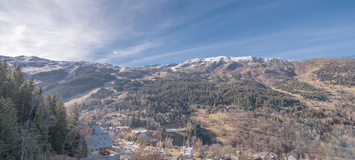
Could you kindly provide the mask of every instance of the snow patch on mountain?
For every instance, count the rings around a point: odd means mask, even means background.
[[[237,63],[247,65],[253,65],[257,63],[268,65],[269,65],[275,62],[278,63],[290,63],[287,61],[282,59],[276,58],[263,58],[251,56],[245,57],[236,57],[224,56],[220,56],[218,57],[202,58],[198,58],[186,61],[178,64],[178,65],[169,68],[173,71],[176,71],[184,69],[191,69],[195,67],[205,67],[210,66],[214,68],[217,67],[223,66],[229,63]]]
[[[234,69],[241,66],[250,65],[252,66],[258,64],[266,65],[279,64],[277,63],[286,64],[290,64],[290,61],[285,60],[278,58],[263,58],[251,56],[243,57],[237,57],[223,56],[204,58],[198,58],[179,63],[173,63],[165,65],[145,65],[137,67],[120,67],[115,65],[104,63],[81,61],[55,61],[37,57],[35,56],[22,56],[14,57],[0,56],[2,60],[6,59],[9,66],[18,65],[16,66],[21,66],[23,71],[28,74],[34,74],[39,72],[43,72],[60,69],[66,69],[70,74],[65,78],[67,79],[73,76],[74,71],[81,66],[88,66],[97,67],[97,72],[101,72],[101,69],[113,69],[116,73],[121,71],[127,72],[137,70],[148,70],[157,69],[160,71],[167,70],[173,71],[173,72],[185,69],[189,69],[193,70],[204,67],[208,70],[212,70],[216,68],[228,65],[226,69]]]
[[[14,57],[0,56],[1,60],[7,59],[6,60],[7,63],[10,67],[15,65],[17,66],[21,66],[22,69],[25,73],[32,74],[40,72],[44,72],[53,70],[73,68],[81,66],[91,66],[101,68],[107,68],[115,70],[119,70],[121,68],[118,66],[106,63],[93,62],[83,61],[55,61],[37,57],[35,56],[20,56]]]

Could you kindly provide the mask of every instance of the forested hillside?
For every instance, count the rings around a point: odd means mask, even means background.
[[[50,159],[55,154],[63,154],[76,155],[79,150],[81,156],[85,156],[85,150],[82,149],[83,143],[79,135],[74,131],[78,129],[79,119],[78,113],[76,114],[67,115],[62,97],[57,103],[55,95],[49,95],[45,97],[42,88],[35,87],[34,81],[25,79],[20,67],[16,66],[8,68],[6,62],[0,62],[0,159]],[[78,109],[75,105],[72,109]]]
[[[333,84],[348,86],[355,86],[355,75],[354,77],[355,71],[355,67],[353,63],[354,62],[348,62],[344,64],[332,63],[328,63],[323,66],[320,70],[314,71],[314,74],[322,81],[326,83]]]
[[[27,117],[18,116],[31,111],[22,110],[22,106],[31,106],[34,97],[44,97],[43,94],[56,93],[56,98],[51,97],[44,100],[42,106],[61,97],[69,98],[92,89],[91,94],[74,100],[79,102],[78,106],[81,113],[81,118],[89,122],[93,121],[100,121],[112,113],[121,113],[128,116],[120,119],[118,123],[107,122],[108,125],[128,125],[132,127],[145,127],[153,131],[152,136],[158,140],[165,141],[161,136],[165,127],[172,126],[186,128],[186,144],[193,146],[200,153],[205,153],[206,148],[217,150],[222,147],[244,150],[251,154],[261,150],[275,153],[281,157],[291,154],[299,158],[311,157],[332,158],[355,159],[355,153],[354,146],[355,94],[352,80],[354,59],[317,59],[302,61],[286,61],[278,59],[265,59],[253,57],[236,58],[238,62],[231,62],[231,57],[217,57],[201,60],[197,59],[177,64],[161,66],[160,65],[125,68],[115,72],[92,66],[83,66],[37,73],[34,76],[45,89],[33,89],[32,93],[22,92],[23,87],[18,85],[20,91],[9,91],[2,94],[24,93],[17,96],[10,96],[11,102],[17,107],[17,119],[23,119]],[[57,115],[56,109],[47,111],[45,106],[44,113],[51,115]],[[7,69],[11,73],[7,77],[14,77],[17,68]],[[60,153],[53,142],[49,150]],[[73,154],[70,144],[63,152]],[[29,97],[25,104],[18,100],[21,97]],[[103,85],[109,81],[114,81],[112,85]],[[48,123],[49,134],[53,123]],[[50,116],[49,120],[57,119],[57,116]],[[16,121],[20,128],[24,122]],[[33,88],[33,80],[27,83]],[[99,86],[104,88],[92,90]],[[19,80],[11,80],[11,84]],[[4,97],[2,103],[7,104]],[[18,83],[23,84],[24,80]],[[57,108],[62,104],[58,103]]]
[[[106,88],[99,89],[105,96],[100,97],[95,93],[79,105],[83,112],[83,117],[95,119],[102,119],[106,113],[125,113],[129,117],[121,119],[120,124],[127,124],[133,127],[144,127],[161,130],[160,126],[167,126],[172,125],[190,128],[187,132],[187,144],[193,146],[201,153],[205,147],[195,147],[200,145],[200,141],[209,148],[217,149],[219,147],[227,146],[253,152],[261,150],[275,153],[282,156],[291,154],[299,158],[312,157],[335,157],[347,159],[355,158],[354,141],[354,129],[355,109],[353,101],[354,93],[349,89],[329,83],[317,77],[317,72],[328,73],[324,69],[332,60],[315,62],[311,61],[300,61],[289,64],[271,65],[244,66],[240,65],[233,69],[217,68],[213,71],[185,69],[173,72],[160,72],[155,75],[140,77],[131,77],[123,76],[116,80],[112,86],[116,94]],[[350,71],[342,72],[342,76],[352,75]],[[342,135],[335,135],[343,130]]]
[[[298,94],[307,99],[316,99],[320,100],[325,101],[330,94],[330,93],[322,89],[317,88],[305,82],[300,82],[296,80],[289,80],[291,81],[286,81],[281,85],[277,88],[281,88],[280,89],[294,94]]]
[[[68,71],[67,73],[64,69],[58,69],[60,70],[56,70],[45,72],[41,72],[33,75],[34,78],[43,82],[50,83],[58,82],[64,78],[68,75]]]

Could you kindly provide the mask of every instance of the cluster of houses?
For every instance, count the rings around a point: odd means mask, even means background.
[[[116,139],[118,139],[118,135],[121,134],[122,134],[126,135],[132,133],[130,132],[134,132],[136,135],[136,137],[138,137],[145,142],[146,142],[152,146],[155,147],[157,143],[157,140],[152,137],[147,130],[147,129],[140,127],[133,129],[131,127],[127,126],[121,126],[119,127],[109,127],[109,134],[115,138]]]
[[[108,122],[115,126],[118,126],[119,124],[118,120],[124,118],[126,118],[126,115],[122,114],[112,114],[108,116],[106,116],[99,122],[102,124],[108,123]],[[112,122],[112,119],[116,119],[114,120]]]
[[[87,144],[88,151],[91,153],[99,154],[104,155],[108,155],[112,154],[112,146],[114,146],[114,144],[113,140],[114,140],[118,139],[118,135],[121,134],[130,134],[131,132],[135,132],[136,136],[141,138],[144,142],[146,142],[152,146],[155,147],[157,143],[157,140],[152,137],[148,132],[147,129],[139,127],[134,129],[128,126],[112,127],[110,127],[106,124],[89,124],[85,126],[84,126],[81,132],[81,133],[84,137]]]
[[[132,128],[128,126],[110,127],[106,124],[89,124],[84,126],[81,132],[85,139],[89,153],[100,154],[106,156],[113,154],[117,154],[111,149],[116,143],[120,134],[126,135],[134,132],[137,137],[144,142],[146,142],[154,148],[157,144],[157,140],[152,137],[149,133],[147,129],[140,127],[132,129]],[[259,156],[261,156],[254,160],[263,160],[267,159],[274,160],[281,160],[276,154],[267,152],[260,152]],[[190,147],[180,147],[180,153],[182,154],[181,158],[193,158],[194,149]],[[233,157],[239,159],[237,160],[242,160],[242,152],[237,150],[237,157]],[[287,157],[287,160],[298,160],[293,155]],[[120,117],[125,116],[120,114],[111,115],[113,116]],[[231,159],[223,156],[222,160],[229,160]]]
[[[260,152],[261,156],[261,158],[265,159],[266,158],[272,160],[279,160],[279,158],[276,154],[267,152]]]
[[[255,160],[267,160],[265,159],[272,160],[280,160],[280,159],[276,154],[267,152],[260,152],[261,157],[254,159]],[[286,158],[288,160],[298,160],[298,159],[291,155]]]
[[[119,134],[130,134],[132,130],[132,128],[128,126],[122,126],[118,127],[110,127],[108,128],[109,132],[109,134],[113,136],[117,139]]]

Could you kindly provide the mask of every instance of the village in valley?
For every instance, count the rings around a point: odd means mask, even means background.
[[[279,156],[273,153],[265,152],[244,154],[242,150],[237,150],[232,153],[223,152],[221,147],[219,150],[220,154],[214,154],[215,150],[208,150],[203,154],[198,153],[191,145],[183,143],[183,145],[172,145],[180,143],[173,142],[182,139],[176,139],[166,138],[163,142],[156,139],[157,131],[151,130],[141,127],[133,128],[127,125],[128,124],[123,125],[119,122],[122,118],[126,118],[126,114],[114,113],[106,116],[99,122],[93,122],[82,126],[81,133],[83,135],[86,142],[89,157],[82,160],[117,160],[142,159],[155,159],[178,160],[189,159],[200,160],[204,159],[209,160],[215,159],[222,160],[241,160],[245,159],[264,160],[280,160]],[[165,126],[158,136],[165,136],[169,133],[181,134],[185,139],[185,128],[165,128]],[[281,159],[290,160],[296,160],[298,159],[291,155]]]

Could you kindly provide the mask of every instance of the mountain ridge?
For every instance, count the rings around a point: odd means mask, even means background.
[[[243,79],[255,81],[269,87],[274,87],[284,84],[285,81],[302,78],[302,75],[307,74],[308,77],[306,81],[312,79],[318,79],[324,77],[329,80],[337,80],[339,84],[342,84],[351,77],[340,77],[343,73],[338,73],[338,78],[335,77],[331,78],[329,74],[325,74],[321,72],[312,72],[324,68],[332,68],[328,67],[331,63],[344,64],[351,64],[355,60],[341,59],[317,59],[297,61],[284,60],[280,58],[264,58],[252,56],[240,57],[223,56],[203,58],[197,58],[179,63],[172,63],[165,65],[145,65],[137,67],[124,67],[105,63],[82,61],[58,61],[50,60],[33,56],[20,56],[14,57],[0,56],[2,60],[6,59],[9,66],[19,65],[28,80],[33,76],[37,86],[42,87],[45,93],[49,93],[55,91],[63,94],[57,95],[67,99],[72,95],[83,93],[97,87],[101,87],[107,82],[116,79],[147,80],[153,80],[161,78],[165,79],[194,81],[199,80],[208,81],[212,83],[234,83]],[[80,91],[71,88],[76,88],[81,85]],[[202,80],[199,76],[205,77]],[[333,66],[333,70],[338,69]],[[316,77],[312,76],[316,73]]]
[[[24,55],[14,57],[8,56],[4,56],[0,55],[0,59],[6,59],[9,66],[17,65],[22,67],[25,72],[35,72],[36,70],[32,68],[46,67],[45,69],[38,72],[47,71],[65,68],[69,67],[86,66],[84,65],[91,66],[108,68],[112,69],[117,70],[123,69],[121,70],[133,69],[137,70],[141,69],[145,69],[162,68],[166,69],[170,68],[173,71],[194,67],[192,65],[200,67],[204,67],[209,65],[213,65],[220,66],[225,65],[229,63],[239,63],[251,65],[258,63],[269,64],[281,62],[282,63],[286,63],[290,64],[290,61],[279,58],[266,58],[251,56],[238,57],[226,56],[222,56],[203,58],[197,58],[185,61],[178,63],[171,63],[164,65],[159,64],[153,65],[144,65],[135,67],[114,65],[113,64],[96,62],[92,61],[58,61],[42,58],[35,56],[22,56]]]

